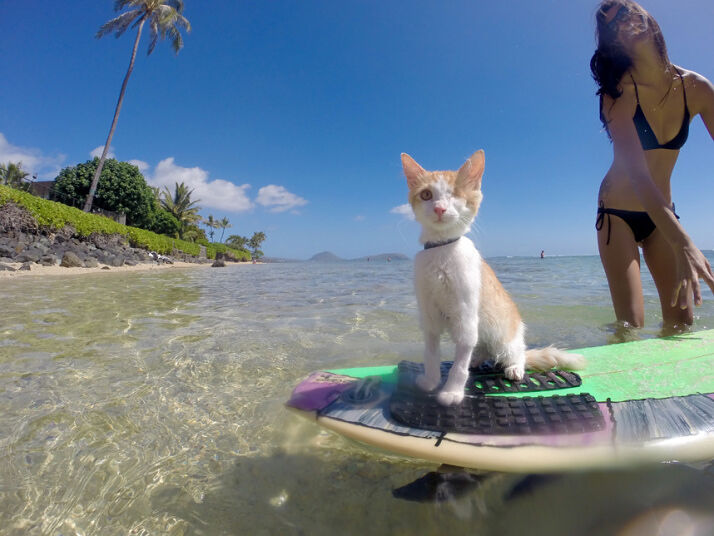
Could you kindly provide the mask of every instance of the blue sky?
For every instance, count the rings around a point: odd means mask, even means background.
[[[227,232],[245,235],[261,230],[268,236],[263,248],[267,256],[305,258],[325,249],[347,259],[384,252],[414,253],[419,250],[417,225],[397,211],[407,201],[399,154],[407,151],[427,169],[457,169],[474,150],[485,149],[484,201],[471,236],[484,255],[596,254],[594,223],[598,185],[610,164],[611,148],[598,120],[597,101],[588,66],[594,47],[594,1],[570,0],[449,1],[293,1],[185,0],[185,15],[194,27],[177,57],[164,41],[147,57],[148,39],[144,35],[112,144],[114,157],[139,164],[150,184],[170,184],[182,180],[194,188],[205,216],[228,217],[233,227]],[[49,180],[63,167],[86,161],[105,141],[133,42],[133,36],[93,38],[100,25],[115,16],[111,0],[0,0],[0,63],[5,77],[0,87],[0,162],[23,160],[24,168]],[[673,196],[683,224],[700,248],[713,249],[711,205],[714,194],[714,145],[698,117],[673,175]],[[710,0],[650,0],[643,3],[661,25],[672,61],[714,80],[714,3]]]

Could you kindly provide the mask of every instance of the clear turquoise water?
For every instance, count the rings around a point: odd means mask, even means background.
[[[628,471],[606,471],[559,475],[524,489],[524,475],[494,474],[447,501],[419,503],[393,498],[392,491],[436,469],[433,465],[377,452],[327,432],[287,411],[283,405],[295,383],[315,369],[388,364],[422,356],[410,262],[378,263],[247,265],[219,268],[0,280],[0,535],[139,534],[658,534],[714,534],[714,477],[711,471],[673,464]],[[529,329],[527,340],[533,346],[552,343],[569,348],[606,344],[617,339],[658,336],[660,317],[657,297],[651,284],[646,287],[647,328],[624,334],[614,327],[607,286],[597,257],[501,258],[489,261],[519,305]],[[696,330],[714,328],[714,299],[707,290],[705,305],[697,310]]]

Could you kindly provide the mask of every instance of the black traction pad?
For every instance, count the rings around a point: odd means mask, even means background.
[[[491,435],[525,435],[563,433],[581,433],[602,430],[606,425],[595,398],[586,393],[578,394],[527,397],[487,396],[483,392],[496,393],[511,388],[502,374],[492,367],[481,367],[471,371],[469,382],[474,386],[478,381],[483,388],[469,391],[460,405],[447,407],[439,404],[436,398],[438,390],[432,393],[423,393],[414,383],[415,377],[423,371],[423,365],[404,361],[399,364],[399,380],[390,402],[391,417],[402,424],[421,429],[448,432]],[[561,387],[535,385],[519,390],[548,390],[581,385],[580,377],[575,374],[562,371],[551,371],[542,374]],[[442,377],[447,373],[452,364],[442,362]],[[553,380],[550,374],[559,379]]]
[[[581,433],[602,430],[606,424],[595,399],[590,394],[525,397],[485,396],[465,397],[461,405],[445,407],[439,404],[433,394],[422,394],[415,396],[414,392],[405,392],[398,389],[391,397],[390,408],[392,418],[402,424],[419,429],[472,434],[497,435],[523,435]]]
[[[570,371],[554,370],[542,372],[528,372],[520,382],[507,379],[503,374],[502,370],[488,360],[475,368],[470,369],[469,379],[466,384],[466,396],[471,396],[479,394],[486,394],[522,392],[533,392],[555,390],[581,386],[582,381],[579,375]],[[400,389],[408,389],[418,390],[415,381],[416,377],[424,372],[424,364],[407,361],[401,361],[398,365],[398,384]],[[441,377],[445,378],[454,362],[441,362]]]

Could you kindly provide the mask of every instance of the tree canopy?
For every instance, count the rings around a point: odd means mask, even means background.
[[[127,162],[121,162],[114,159],[107,159],[102,170],[95,197],[97,206],[106,210],[126,214],[127,224],[144,228],[149,228],[155,208],[153,192],[137,167]],[[64,168],[57,177],[54,189],[55,196],[61,202],[75,206],[80,206],[88,193],[91,181],[99,162],[98,157],[79,165]]]

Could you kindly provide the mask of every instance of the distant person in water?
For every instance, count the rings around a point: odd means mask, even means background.
[[[545,255],[544,250],[541,250],[540,255],[540,257],[541,259],[545,257]]]
[[[638,328],[644,325],[644,304],[640,271],[639,245],[657,288],[665,327],[689,325],[693,322],[693,304],[700,305],[702,300],[699,277],[714,291],[714,278],[710,264],[679,223],[671,197],[670,178],[680,150],[687,138],[690,120],[699,114],[714,140],[714,87],[704,76],[670,63],[661,30],[653,17],[638,4],[629,0],[603,0],[596,14],[597,48],[591,60],[591,71],[599,87],[600,118],[613,144],[614,160],[600,186],[596,224],[599,252],[608,281],[617,320]]]

